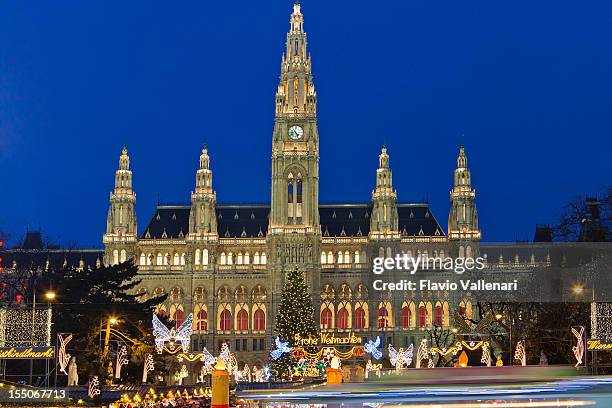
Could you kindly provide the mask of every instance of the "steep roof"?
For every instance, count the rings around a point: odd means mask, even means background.
[[[266,235],[268,226],[268,220],[270,209],[269,205],[253,204],[255,205],[217,205],[216,210],[218,235],[223,238],[233,238],[262,237]],[[368,236],[370,226],[371,204],[320,204],[319,209],[321,229],[323,236]],[[159,206],[141,235],[142,239],[182,238],[188,233],[190,206]],[[417,204],[398,204],[399,231],[404,235],[409,236],[421,235],[430,236],[438,235],[443,236],[444,232],[426,203]]]

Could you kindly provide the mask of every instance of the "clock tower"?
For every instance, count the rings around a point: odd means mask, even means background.
[[[282,57],[280,82],[276,93],[275,120],[272,142],[272,177],[271,208],[268,235],[268,241],[271,266],[278,279],[274,279],[277,285],[282,285],[286,271],[297,268],[304,271],[306,280],[311,287],[318,287],[319,255],[320,229],[319,222],[318,199],[319,144],[316,117],[316,94],[311,71],[311,58],[307,51],[307,37],[303,27],[303,17],[300,4],[296,1],[290,19],[290,27],[286,41],[286,51]],[[283,286],[278,286],[274,289],[280,290]]]

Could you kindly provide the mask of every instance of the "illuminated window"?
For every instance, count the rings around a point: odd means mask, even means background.
[[[349,314],[346,308],[345,307],[341,307],[338,311],[338,326],[336,326],[340,329],[347,329],[349,326]]]
[[[406,305],[402,307],[402,328],[406,329],[409,328],[410,324],[410,311],[408,306]]]
[[[238,312],[237,317],[237,330],[242,331],[247,331],[248,329],[248,312],[244,309],[242,309]]]
[[[426,309],[424,305],[420,305],[418,309],[418,324],[421,328],[426,326],[427,314]]]
[[[220,330],[224,331],[228,331],[231,330],[231,314],[230,310],[226,309],[224,309],[221,313],[219,322]]]
[[[257,331],[264,331],[265,329],[265,312],[261,309],[257,309],[254,314],[254,330]]]
[[[437,326],[442,326],[443,322],[443,310],[442,306],[438,305],[435,307],[434,318],[434,324]]]
[[[387,316],[388,318],[388,313],[386,307],[382,306],[380,306],[378,310],[378,328],[381,329],[386,328],[388,325],[388,321]]]
[[[321,328],[324,329],[332,328],[333,327],[332,322],[332,314],[331,310],[327,307],[324,307],[321,312]]]
[[[355,329],[364,329],[366,320],[365,317],[365,312],[363,308],[358,306],[355,310]]]

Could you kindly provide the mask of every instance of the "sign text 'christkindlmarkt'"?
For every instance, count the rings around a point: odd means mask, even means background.
[[[43,347],[0,347],[0,359],[49,359],[54,358],[55,352],[54,347],[41,346]]]

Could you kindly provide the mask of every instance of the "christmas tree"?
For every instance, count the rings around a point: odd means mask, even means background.
[[[286,279],[282,294],[282,298],[276,322],[276,333],[282,341],[289,341],[289,346],[294,347],[294,338],[297,333],[302,337],[317,336],[317,329],[314,314],[314,308],[311,295],[304,279],[303,273],[296,269],[289,272]],[[273,369],[277,378],[286,377],[292,363],[290,354],[283,354],[280,358],[272,362]]]

